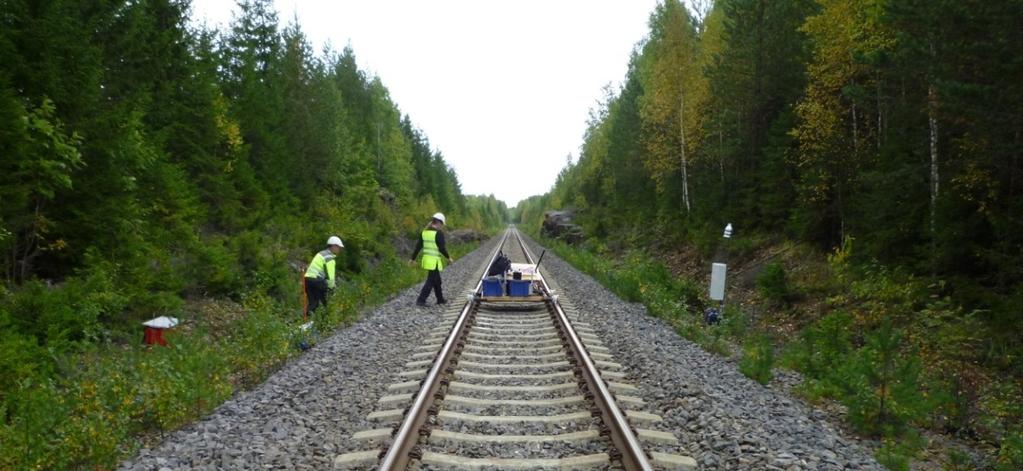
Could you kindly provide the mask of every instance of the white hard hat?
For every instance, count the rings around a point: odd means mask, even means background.
[[[341,240],[338,236],[332,236],[327,240],[327,244],[328,246],[333,245],[335,245],[343,248],[344,246]]]
[[[443,213],[438,212],[433,215],[433,219],[439,220],[442,223],[446,224],[446,222],[445,217]]]

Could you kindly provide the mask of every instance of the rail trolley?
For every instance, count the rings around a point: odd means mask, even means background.
[[[494,303],[532,303],[545,301],[542,289],[542,276],[538,270],[538,264],[524,263],[511,263],[509,267],[502,273],[483,278],[480,301]]]

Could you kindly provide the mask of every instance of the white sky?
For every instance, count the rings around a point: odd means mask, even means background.
[[[624,78],[631,49],[647,33],[647,22],[657,0],[525,0],[500,2],[480,0],[420,1],[410,0],[275,0],[282,26],[296,17],[318,52],[328,40],[336,51],[351,43],[361,68],[379,76],[402,112],[409,114],[457,173],[465,194],[493,194],[511,206],[526,197],[549,191],[569,152],[577,158],[589,110],[595,105],[607,83],[618,86]],[[193,0],[193,20],[215,26],[227,26],[235,9],[233,0]]]

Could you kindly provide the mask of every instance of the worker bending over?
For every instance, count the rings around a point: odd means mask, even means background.
[[[305,313],[306,318],[321,305],[326,306],[328,291],[332,291],[336,286],[336,257],[344,246],[339,236],[330,236],[327,242],[328,247],[315,255],[307,268],[305,275],[305,289],[308,300]]]
[[[449,263],[453,262],[446,249],[444,235],[441,231],[445,223],[445,216],[439,212],[434,214],[430,223],[423,231],[411,258],[413,263],[421,250],[422,252],[420,266],[427,271],[427,278],[416,302],[417,306],[425,306],[431,290],[434,290],[438,305],[447,304],[442,292],[442,281],[440,273],[443,269],[445,258]]]

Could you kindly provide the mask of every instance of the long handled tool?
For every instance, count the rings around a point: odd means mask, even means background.
[[[303,269],[300,273],[300,282],[302,289],[303,313],[303,323],[299,328],[299,332],[308,332],[313,326],[313,322],[309,320],[309,303],[304,274],[305,270]],[[308,342],[304,339],[300,340],[298,345],[301,350],[307,350],[310,346]]]
[[[304,270],[300,272],[300,285],[302,290],[303,312],[303,322],[308,322],[308,306],[309,304],[308,299],[308,295],[305,280],[304,274]]]
[[[540,265],[546,252],[546,250],[544,249],[537,261],[536,265],[534,267],[534,272],[537,273]]]

